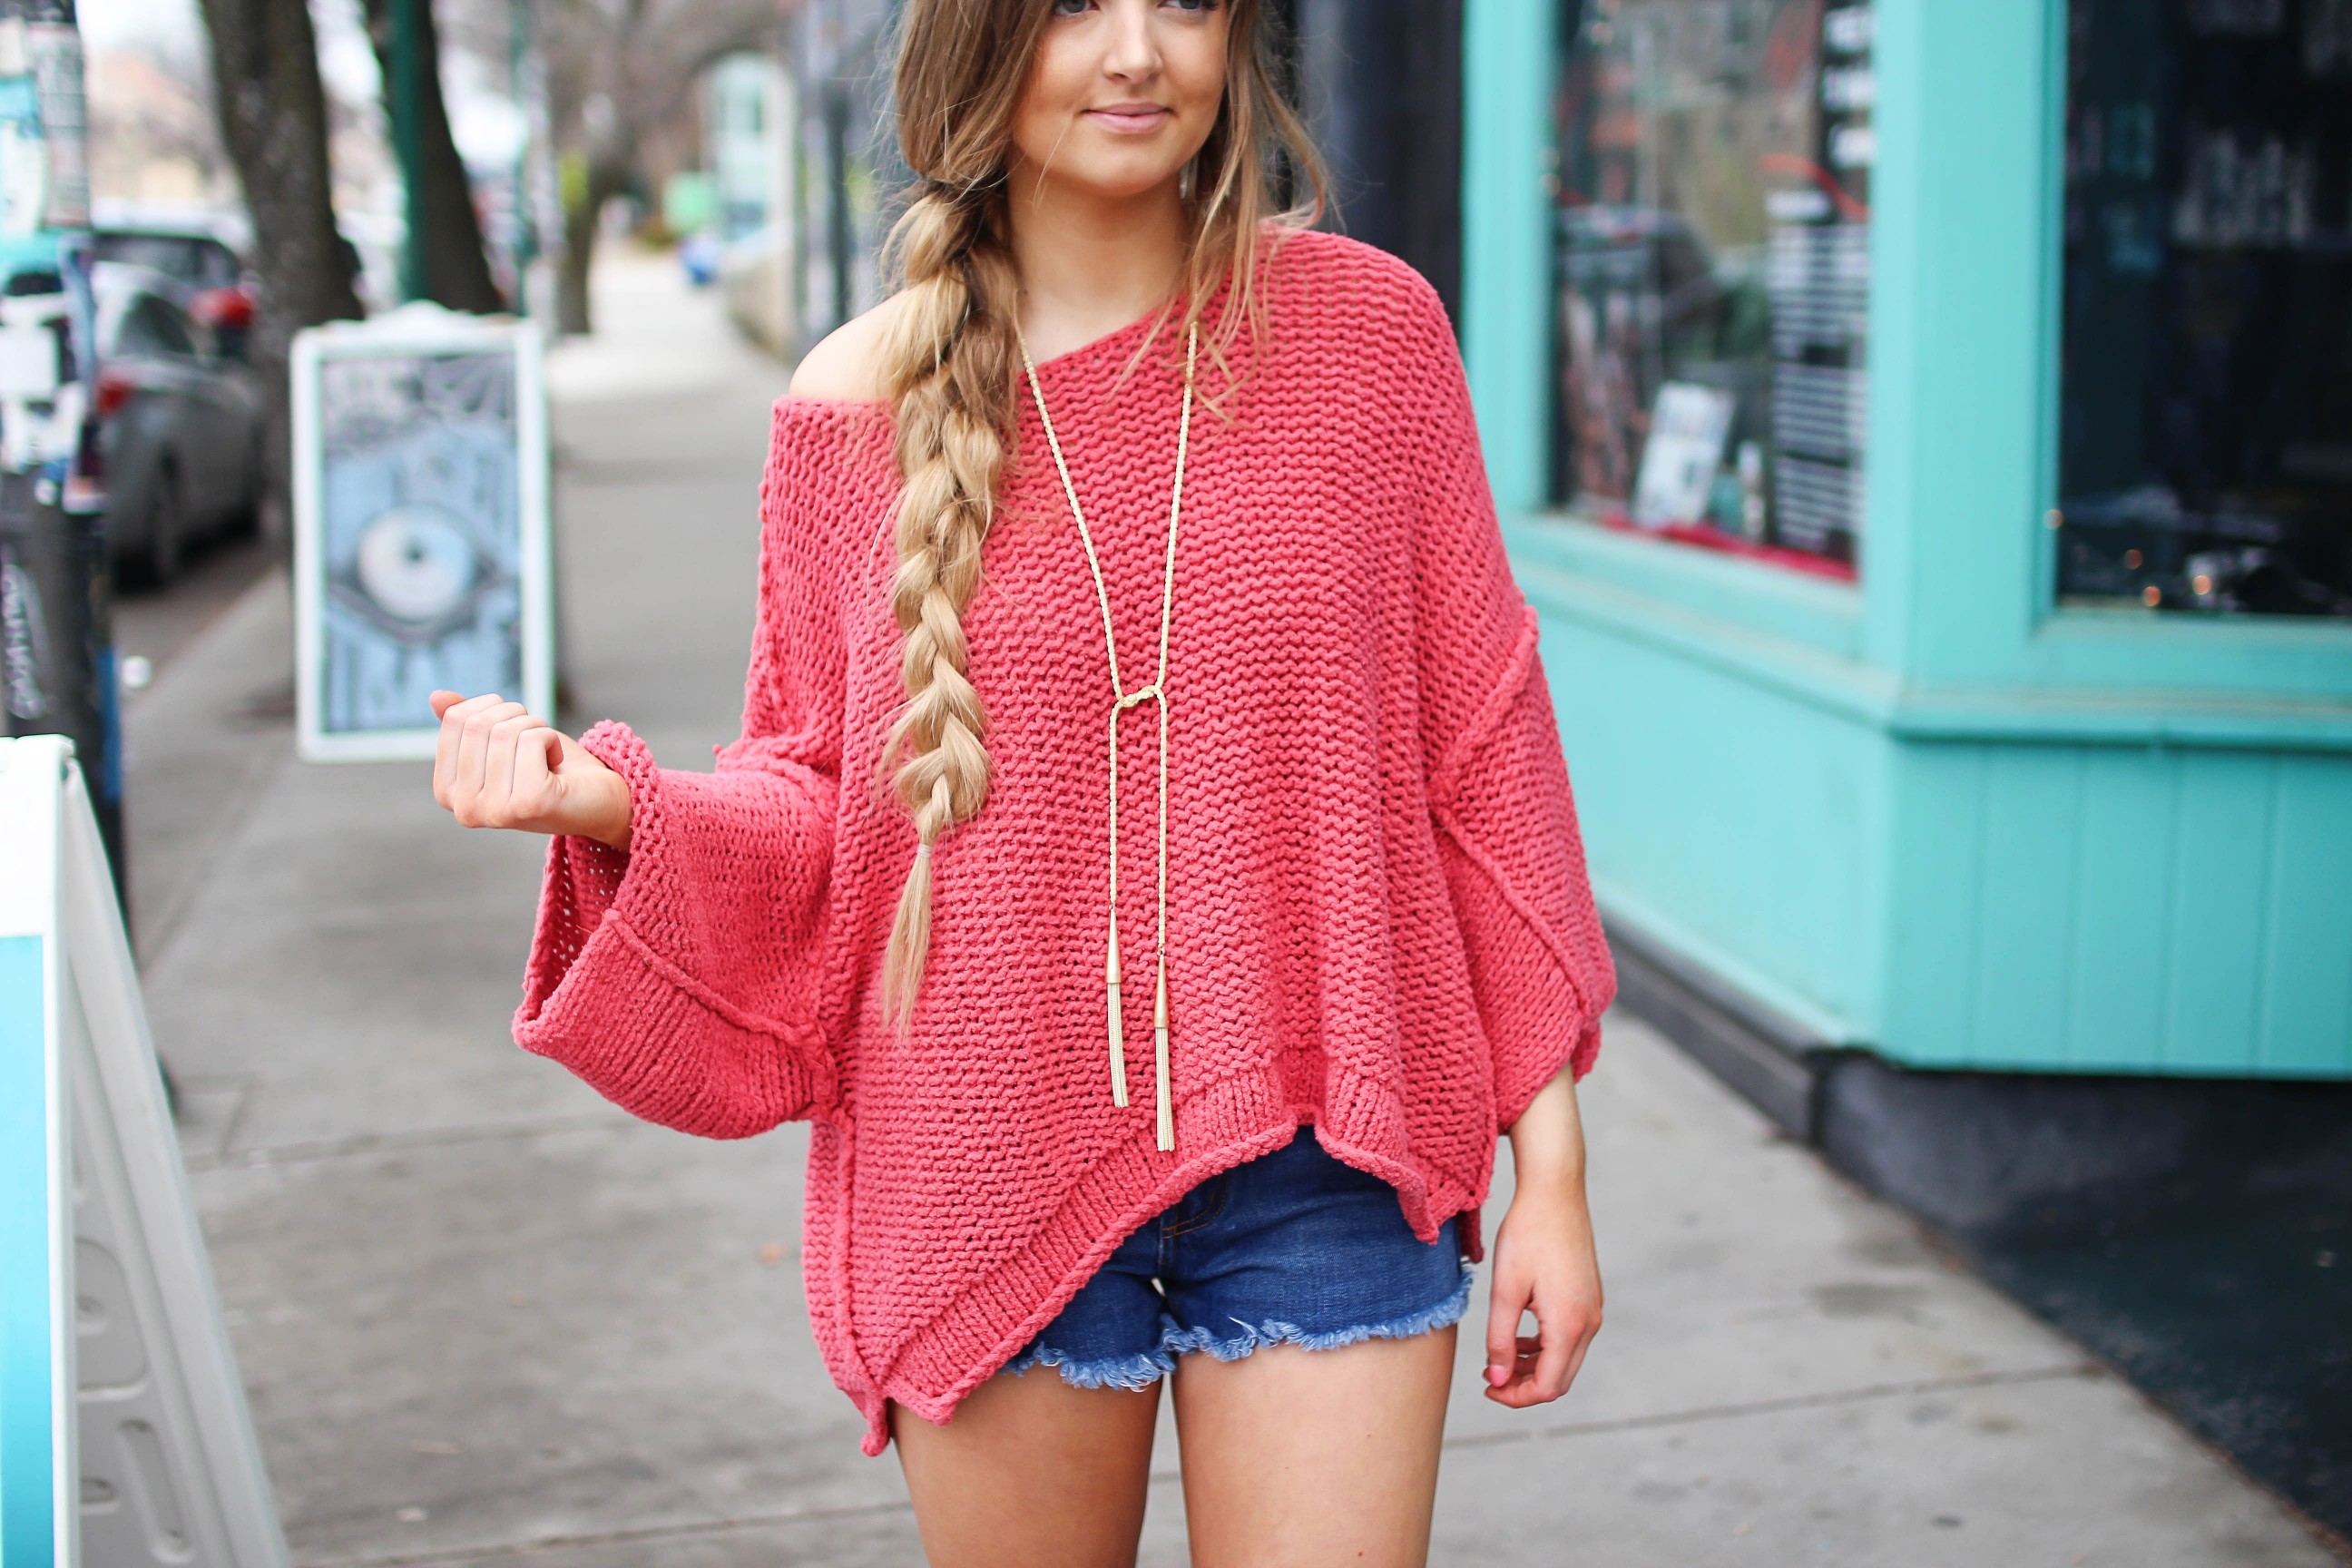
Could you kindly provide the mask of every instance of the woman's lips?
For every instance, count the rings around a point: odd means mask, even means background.
[[[1155,130],[1171,116],[1171,111],[1163,107],[1152,105],[1120,105],[1087,110],[1087,115],[1107,130],[1121,133],[1142,133]]]

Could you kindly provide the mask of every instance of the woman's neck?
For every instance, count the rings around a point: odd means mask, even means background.
[[[1188,238],[1186,219],[1175,182],[1129,198],[1107,198],[1082,192],[1016,166],[1007,193],[1012,247],[1024,286],[1021,326],[1034,355],[1041,361],[1075,349],[1140,319],[1166,300],[1179,280]]]

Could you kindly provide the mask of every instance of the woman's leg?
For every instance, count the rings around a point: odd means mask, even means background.
[[[992,1377],[961,1401],[950,1423],[937,1426],[893,1405],[892,1427],[930,1568],[1129,1568],[1135,1561],[1142,1521],[1160,1384],[1139,1390],[1072,1387],[1048,1365],[1018,1375]]]
[[[1419,1568],[1426,1562],[1441,1442],[1457,1331],[1453,1325],[1404,1338],[1370,1339],[1339,1348],[1307,1350],[1294,1344],[1264,1345],[1228,1363],[1204,1352],[1187,1353],[1179,1360],[1174,1394],[1193,1568],[1256,1568],[1260,1565],[1343,1563],[1366,1568]]]

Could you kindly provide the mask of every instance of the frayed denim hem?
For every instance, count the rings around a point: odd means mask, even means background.
[[[1217,1339],[1206,1325],[1184,1331],[1171,1326],[1163,1336],[1160,1352],[1166,1355],[1204,1350],[1223,1363],[1244,1357],[1263,1344],[1291,1343],[1310,1350],[1339,1348],[1372,1338],[1409,1338],[1457,1323],[1466,1311],[1475,1276],[1465,1261],[1460,1282],[1450,1297],[1427,1309],[1389,1321],[1315,1333],[1286,1321],[1272,1320],[1254,1325],[1234,1318],[1243,1332],[1226,1339]]]
[[[1141,1391],[1174,1371],[1174,1360],[1165,1350],[1154,1350],[1130,1355],[1073,1361],[1063,1351],[1041,1345],[1031,1348],[1001,1369],[1003,1374],[1019,1375],[1041,1364],[1056,1368],[1065,1383],[1079,1388],[1114,1387],[1130,1391]]]

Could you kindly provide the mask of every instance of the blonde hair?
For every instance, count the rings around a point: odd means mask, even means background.
[[[980,583],[981,548],[992,521],[1013,419],[1018,279],[1010,245],[1005,182],[1013,114],[1053,11],[1043,0],[908,0],[893,74],[898,140],[917,184],[885,247],[903,287],[883,348],[883,383],[895,416],[895,454],[903,482],[889,600],[904,637],[902,671],[907,701],[885,737],[878,770],[915,823],[919,847],[898,902],[881,975],[883,1008],[906,1034],[929,943],[933,880],[930,847],[947,829],[978,813],[990,793],[985,708],[970,678],[961,618]],[[1232,279],[1229,304],[1205,339],[1213,364],[1227,367],[1234,335],[1246,326],[1255,340],[1265,331],[1258,269],[1262,230],[1311,225],[1324,210],[1325,178],[1303,125],[1275,89],[1259,0],[1222,0],[1229,8],[1227,60],[1222,109],[1182,186],[1192,232],[1181,277],[1182,329],[1194,327],[1220,281]],[[1308,199],[1280,213],[1271,188],[1280,158]]]

